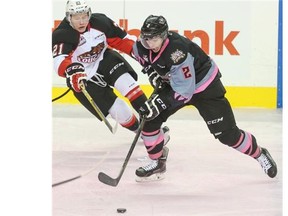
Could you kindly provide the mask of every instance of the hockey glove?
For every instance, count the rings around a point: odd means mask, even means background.
[[[143,73],[148,75],[148,78],[150,83],[153,87],[154,88],[159,87],[157,88],[161,88],[161,86],[163,82],[162,78],[161,77],[157,72],[157,71],[154,70],[151,65],[147,65],[149,66],[144,67],[142,70]]]
[[[161,88],[161,87],[163,83],[163,81],[160,75],[154,70],[149,76],[148,78],[150,83],[153,87],[154,88],[159,87],[157,88]]]
[[[80,63],[72,63],[67,67],[65,71],[67,80],[67,84],[71,89],[71,87],[77,92],[81,92],[81,89],[79,85],[80,81],[83,80],[84,85],[86,85],[87,77],[86,73],[85,72],[84,66]]]
[[[155,71],[154,70],[151,65],[144,65],[141,71],[143,74],[147,74],[148,76],[151,72]]]
[[[146,116],[146,120],[148,121],[152,120],[158,116],[163,110],[167,109],[167,106],[159,96],[158,94],[154,94],[146,101],[144,105],[140,107],[139,112],[140,116]]]

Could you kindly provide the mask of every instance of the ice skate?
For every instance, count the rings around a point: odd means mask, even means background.
[[[261,148],[261,153],[259,157],[255,159],[260,163],[260,164],[265,173],[270,177],[273,178],[277,175],[277,166],[275,162],[269,153],[267,149],[263,148]]]
[[[166,162],[168,155],[169,150],[168,148],[164,146],[163,148],[163,152],[162,156],[158,159],[156,160],[152,160],[151,163],[145,166],[141,167],[136,170],[136,181],[138,182],[155,181],[164,179],[165,177],[164,173],[166,172]]]

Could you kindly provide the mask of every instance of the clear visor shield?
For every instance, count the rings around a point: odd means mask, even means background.
[[[140,36],[140,40],[142,45],[147,49],[160,49],[162,45],[163,42],[163,38],[159,35],[160,36],[155,36],[151,38],[146,38],[141,35]]]

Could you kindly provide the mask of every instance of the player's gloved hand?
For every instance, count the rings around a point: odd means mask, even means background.
[[[81,81],[86,85],[87,78],[87,74],[85,73],[85,69],[83,65],[80,63],[72,63],[67,67],[65,71],[67,80],[67,84],[68,86],[73,88],[76,92],[81,92],[81,89],[79,85],[80,81]]]
[[[161,88],[161,86],[163,83],[163,81],[160,75],[154,70],[148,77],[150,83],[153,87],[154,88]]]
[[[154,70],[151,65],[144,65],[141,71],[143,74],[148,74],[148,76],[151,72],[155,71]]]
[[[154,94],[140,107],[139,112],[140,116],[146,116],[146,120],[148,121],[152,120],[158,116],[163,110],[167,109],[167,105],[164,102],[159,96],[158,94]]]
[[[143,67],[142,71],[143,73],[148,75],[148,78],[150,83],[153,87],[154,88],[159,87],[157,88],[161,88],[161,86],[163,83],[163,81],[161,77],[157,72],[157,71],[154,70],[151,65],[147,65],[149,66]]]

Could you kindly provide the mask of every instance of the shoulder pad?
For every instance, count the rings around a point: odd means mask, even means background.
[[[54,32],[53,30],[52,37],[52,44],[64,43],[68,43],[76,46],[76,47],[78,46],[80,34],[75,30],[71,27],[72,28],[57,28]]]

